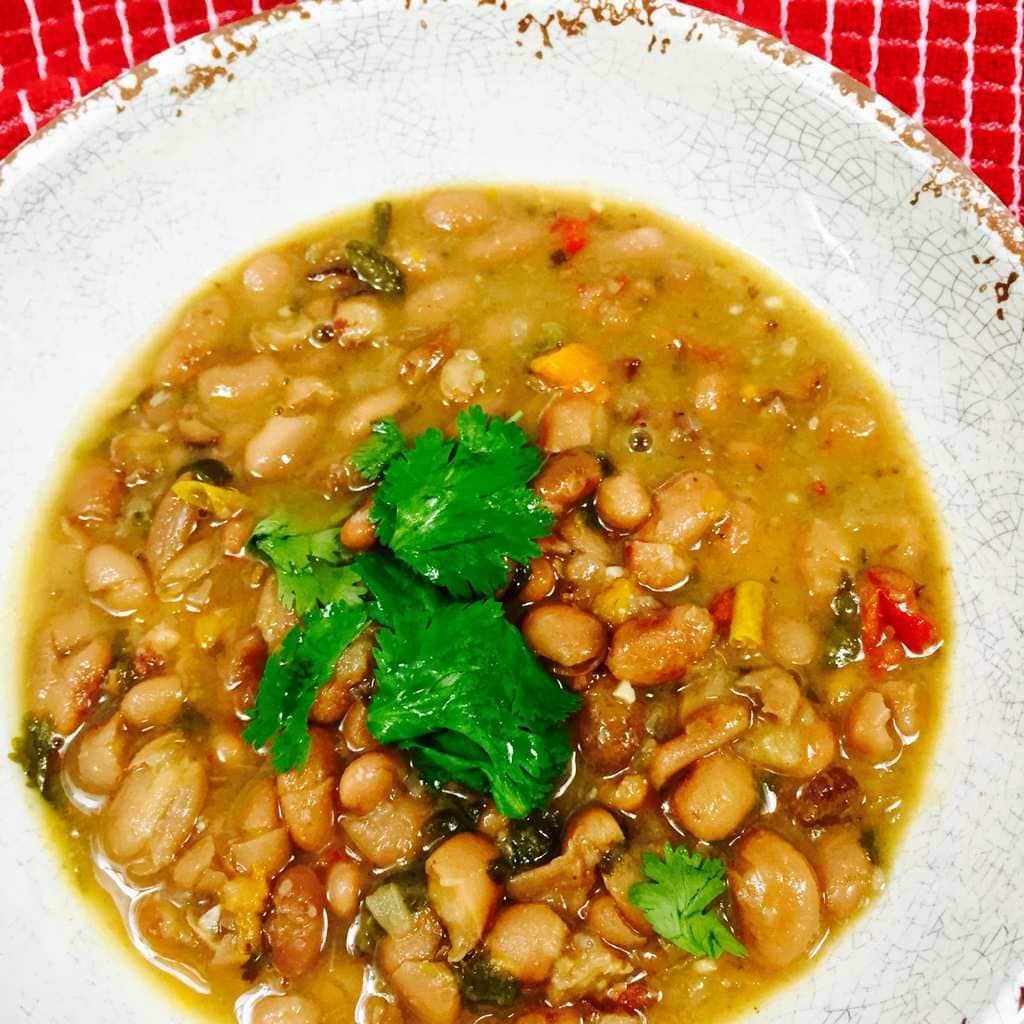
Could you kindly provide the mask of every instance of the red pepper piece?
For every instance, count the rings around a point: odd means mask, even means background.
[[[575,255],[584,249],[589,243],[590,220],[568,217],[557,217],[550,226],[551,233],[560,235],[560,248],[569,256]]]
[[[719,631],[723,631],[729,628],[733,616],[735,592],[735,587],[730,587],[715,596],[708,606],[708,610]]]
[[[884,618],[891,625],[897,639],[913,653],[922,654],[938,641],[938,633],[934,623],[921,613],[908,609],[896,601],[886,591],[880,591],[880,601]]]
[[[861,577],[858,581],[856,587],[860,610],[862,625],[862,644],[866,652],[881,642],[883,635],[883,624],[879,598],[880,590],[869,578]]]
[[[866,649],[865,656],[870,671],[877,676],[883,675],[903,662],[905,655],[904,646],[897,640],[887,636],[880,644]]]

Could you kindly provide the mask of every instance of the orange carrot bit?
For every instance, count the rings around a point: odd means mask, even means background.
[[[574,342],[536,357],[530,364],[531,371],[547,384],[589,395],[602,404],[610,397],[607,366],[600,354],[585,344]]]

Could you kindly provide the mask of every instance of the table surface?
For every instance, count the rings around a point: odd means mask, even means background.
[[[1022,35],[1024,31],[1024,0],[705,0],[697,5],[753,25],[825,59],[872,87],[921,122],[972,168],[1019,217],[1021,213]],[[124,69],[201,32],[279,5],[283,0],[0,0],[0,158],[76,99]]]

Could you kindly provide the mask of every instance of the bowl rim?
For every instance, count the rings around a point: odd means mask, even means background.
[[[656,28],[675,18],[688,18],[695,25],[713,27],[739,47],[750,45],[784,66],[807,66],[818,85],[828,90],[837,102],[853,97],[865,120],[868,114],[902,146],[930,163],[932,174],[912,202],[916,204],[922,192],[953,192],[963,208],[974,216],[981,228],[1000,242],[1008,255],[1024,272],[1024,223],[962,159],[918,122],[877,91],[827,61],[765,31],[679,0],[545,0],[538,6],[555,12],[552,20],[542,23],[534,12],[529,17],[542,36],[538,58],[557,45],[571,45],[571,37],[599,24],[613,27],[628,21]],[[206,71],[208,78],[197,78],[183,91],[186,97],[211,85],[216,78],[232,79],[228,68],[239,57],[253,51],[259,35],[288,19],[308,20],[326,10],[346,6],[388,6],[388,0],[297,0],[217,27],[159,51],[150,58],[123,71],[80,98],[16,146],[0,163],[0,202],[6,186],[38,170],[64,140],[67,126],[112,104],[119,113],[135,100],[152,78],[170,78],[182,70]],[[505,4],[490,0],[445,0],[442,10],[458,12],[460,5],[491,9],[503,15]],[[404,11],[411,17],[418,16],[429,0],[421,0],[420,7],[404,0]],[[257,33],[248,46],[233,38],[240,30]],[[189,59],[201,55],[207,63],[201,66]],[[531,25],[520,22],[517,30],[523,34]]]

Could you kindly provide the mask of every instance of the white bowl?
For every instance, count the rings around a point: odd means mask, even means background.
[[[1008,1024],[1016,1018],[1024,971],[1024,707],[1022,508],[1024,489],[1024,369],[1021,228],[964,166],[895,109],[820,62],[757,33],[681,6],[563,4],[560,16],[544,4],[401,4],[395,0],[285,9],[180,46],[88,98],[0,165],[0,402],[5,454],[0,493],[6,538],[0,571],[13,590],[3,616],[6,684],[0,702],[3,743],[19,725],[20,684],[16,660],[22,559],[40,501],[76,429],[127,359],[182,298],[227,261],[330,210],[430,184],[473,179],[583,186],[644,202],[702,226],[756,256],[828,311],[898,395],[946,517],[958,596],[954,667],[941,737],[925,795],[881,899],[803,978],[763,1006],[758,1020],[816,1024]],[[3,1020],[23,1022],[185,1021],[193,1015],[150,982],[63,876],[32,795],[13,765],[0,770],[0,975],[5,981]]]

